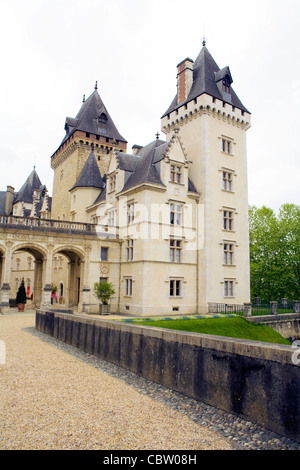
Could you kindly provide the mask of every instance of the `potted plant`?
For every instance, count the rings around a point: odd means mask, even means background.
[[[97,298],[102,302],[99,306],[99,313],[102,314],[109,314],[110,312],[110,306],[109,301],[114,294],[115,292],[114,288],[112,284],[107,282],[108,281],[99,281],[101,282],[96,282],[94,285],[94,293]]]
[[[25,291],[24,279],[22,279],[21,283],[18,290],[16,297],[16,302],[18,309],[18,311],[24,311],[25,307],[25,305],[27,302],[26,289]]]

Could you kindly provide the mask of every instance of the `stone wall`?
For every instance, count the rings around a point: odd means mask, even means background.
[[[125,323],[56,312],[37,310],[36,315],[36,329],[95,356],[118,365],[150,380],[203,402],[253,421],[273,431],[296,440],[300,443],[300,367],[292,362],[292,356],[294,351],[290,346],[274,345],[266,343],[162,329]]]
[[[290,313],[292,314],[284,313],[286,314],[270,315],[265,315],[249,317],[248,316],[247,320],[253,323],[265,324],[269,326],[275,330],[291,342],[298,340],[300,340],[300,313]]]

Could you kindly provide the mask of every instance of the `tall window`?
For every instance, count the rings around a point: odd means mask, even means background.
[[[170,224],[173,225],[182,225],[182,206],[179,204],[171,203],[170,206]]]
[[[234,296],[234,281],[232,280],[225,280],[224,283],[224,296],[226,297],[230,297]]]
[[[108,248],[106,247],[101,247],[101,261],[107,261],[108,259]]]
[[[173,165],[171,165],[170,168],[170,178],[171,182],[180,183],[181,183],[182,175],[181,170],[182,170],[181,166]]]
[[[222,82],[222,91],[229,93],[230,91],[230,84],[229,82],[225,77]]]
[[[232,141],[228,139],[224,138],[222,138],[222,151],[226,153],[231,154],[232,152]]]
[[[173,262],[181,262],[181,254],[182,244],[181,240],[170,240],[170,261]]]
[[[170,297],[177,297],[181,296],[181,280],[175,279],[171,279],[170,282],[170,286],[169,284],[170,290]]]
[[[229,210],[223,210],[223,229],[226,230],[232,231],[233,229],[233,211]]]
[[[132,296],[133,292],[133,282],[132,278],[126,278],[125,281],[125,295],[128,296]]]
[[[133,222],[134,220],[134,202],[131,202],[127,204],[127,223],[129,224]]]
[[[115,226],[115,209],[113,209],[108,211],[108,225],[111,226]]]
[[[114,191],[116,188],[116,175],[113,175],[109,177],[109,191]]]
[[[233,188],[233,185],[232,172],[228,171],[223,171],[222,174],[222,189],[226,191],[232,192]]]
[[[224,243],[223,248],[224,264],[228,265],[232,265],[234,262],[234,245],[231,243]]]
[[[129,239],[127,240],[126,251],[126,260],[128,261],[132,261],[133,259],[133,251],[134,241],[133,239]]]

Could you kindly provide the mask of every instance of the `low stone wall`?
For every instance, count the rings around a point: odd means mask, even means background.
[[[37,310],[36,315],[36,329],[95,356],[118,365],[150,380],[200,401],[243,417],[259,424],[271,430],[300,442],[300,367],[292,359],[296,349],[286,346],[223,337],[169,330],[120,322],[49,311]]]
[[[253,323],[265,324],[269,326],[275,330],[291,342],[298,340],[300,340],[300,313],[290,313],[292,314],[284,313],[286,314],[269,315],[265,315],[248,317],[247,320]]]

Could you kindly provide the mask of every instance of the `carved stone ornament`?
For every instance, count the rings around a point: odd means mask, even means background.
[[[108,274],[109,272],[109,267],[107,265],[101,264],[100,268],[101,274]]]

